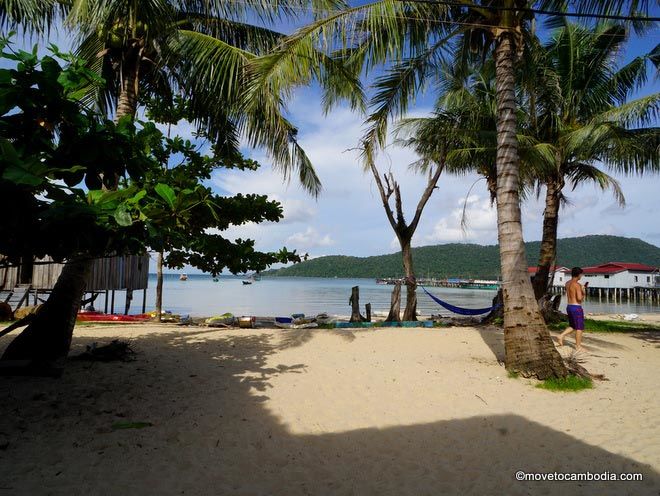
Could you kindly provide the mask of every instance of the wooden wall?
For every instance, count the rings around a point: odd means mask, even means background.
[[[0,290],[12,290],[16,286],[18,279],[18,267],[8,267],[6,268],[0,268]],[[0,264],[4,263],[4,257],[0,256]]]
[[[146,289],[148,285],[149,255],[130,255],[95,259],[86,287],[86,291],[124,290],[129,289]],[[64,264],[52,262],[51,258],[46,258],[35,261],[32,277],[32,288],[40,291],[45,290],[52,290],[63,268]],[[14,267],[9,269],[0,269],[0,285],[3,277],[7,273],[7,280],[4,289],[11,289],[15,288],[18,269]]]

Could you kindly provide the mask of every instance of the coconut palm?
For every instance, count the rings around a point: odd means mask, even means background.
[[[576,187],[585,182],[593,182],[603,189],[611,188],[618,202],[623,205],[625,201],[618,182],[603,170],[603,166],[616,172],[628,174],[660,170],[657,154],[660,143],[660,129],[649,125],[655,122],[660,108],[660,92],[627,102],[632,92],[646,82],[650,55],[637,57],[622,67],[617,67],[616,59],[623,49],[628,37],[628,31],[621,25],[604,25],[589,29],[570,23],[556,32],[550,41],[534,57],[538,66],[535,76],[536,86],[528,89],[536,96],[537,108],[533,132],[553,149],[554,163],[538,181],[546,187],[542,239],[537,271],[534,280],[535,296],[540,299],[547,290],[551,267],[556,258],[557,236],[560,206],[566,199],[563,192],[566,186]]]
[[[533,28],[534,14],[530,8],[562,10],[570,4],[584,13],[649,12],[649,0],[564,1],[560,0],[462,0],[449,2],[433,1],[380,0],[333,13],[306,26],[280,44],[274,52],[260,61],[260,73],[252,82],[253,87],[283,88],[292,81],[288,77],[299,63],[306,67],[323,63],[314,52],[320,43],[340,43],[344,49],[339,53],[349,67],[368,72],[387,64],[386,73],[376,79],[367,125],[362,145],[367,163],[387,140],[389,119],[402,116],[419,92],[437,81],[439,61],[448,56],[469,59],[471,53],[492,53],[495,61],[497,117],[497,211],[504,299],[506,365],[509,370],[540,378],[566,375],[566,368],[554,346],[537,306],[528,276],[522,233],[519,190],[519,159],[516,120],[516,95],[515,64],[524,51],[524,38]]]

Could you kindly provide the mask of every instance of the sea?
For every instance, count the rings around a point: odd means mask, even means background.
[[[163,309],[179,315],[189,315],[193,317],[213,316],[231,313],[236,316],[289,316],[293,314],[312,316],[322,313],[347,317],[351,312],[349,301],[352,286],[360,286],[360,307],[364,316],[366,303],[371,303],[373,315],[385,317],[389,309],[393,286],[379,285],[372,279],[278,277],[263,277],[249,285],[241,283],[248,278],[237,276],[220,276],[216,283],[210,275],[189,274],[187,281],[181,281],[178,274],[164,274]],[[427,288],[437,297],[453,305],[468,308],[489,308],[497,291],[491,290],[473,290],[449,288]],[[658,312],[660,307],[646,303],[615,303],[611,301],[599,301],[592,297],[584,303],[585,313],[619,313],[624,314]],[[434,315],[451,316],[450,312],[441,307],[418,287],[418,312],[423,315]],[[156,274],[150,274],[146,300],[146,311],[152,311],[155,307]],[[130,313],[141,313],[143,291],[135,291]],[[123,312],[125,292],[116,292],[115,313]],[[104,296],[100,295],[95,303],[97,310],[104,310]],[[402,288],[402,311],[405,305],[405,288]]]

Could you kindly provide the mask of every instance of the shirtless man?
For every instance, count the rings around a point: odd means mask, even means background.
[[[585,295],[585,288],[579,282],[582,276],[583,270],[579,267],[574,267],[571,271],[572,279],[565,284],[568,302],[567,311],[569,322],[569,327],[558,337],[559,346],[563,346],[564,337],[574,331],[576,332],[576,351],[583,351],[582,342],[582,335],[584,328],[584,313],[581,305]]]

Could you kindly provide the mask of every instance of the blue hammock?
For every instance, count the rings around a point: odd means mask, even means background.
[[[441,300],[432,294],[427,291],[424,287],[420,285],[427,295],[433,299],[437,303],[448,310],[454,313],[462,315],[479,315],[488,313],[502,306],[499,304],[488,308],[474,309],[470,309],[458,307],[452,305]]]

